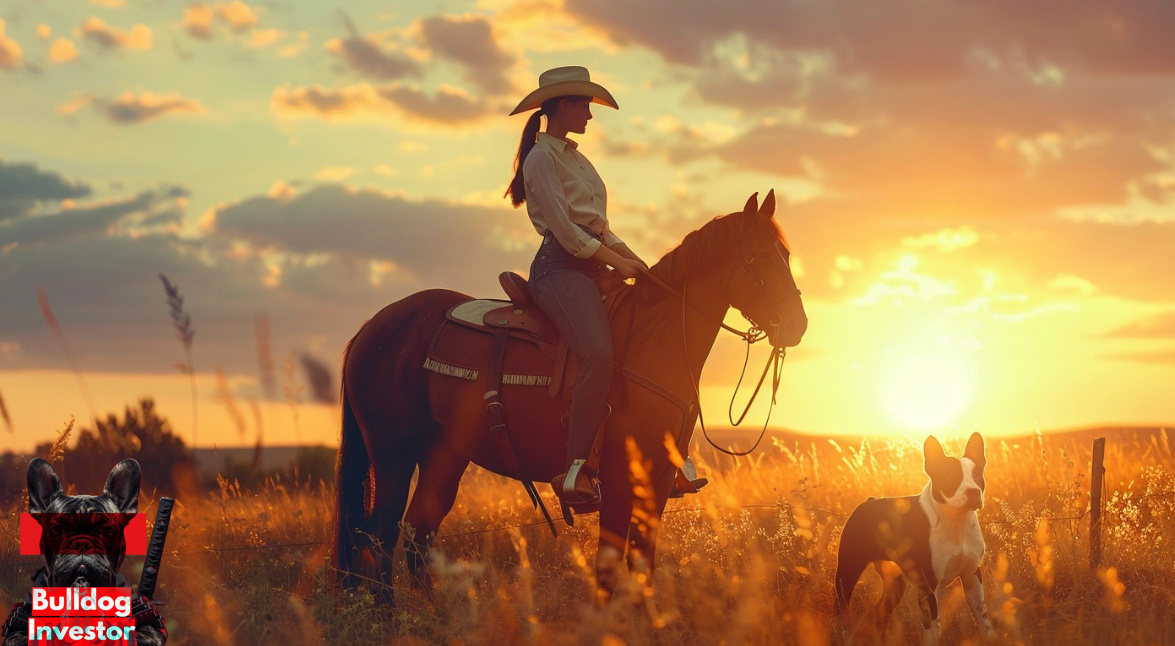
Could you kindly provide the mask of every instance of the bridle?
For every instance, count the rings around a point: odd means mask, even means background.
[[[763,439],[776,401],[786,349],[776,346],[768,357],[761,375],[752,394],[738,420],[734,420],[733,407],[746,372],[751,345],[769,337],[767,331],[748,319],[753,324],[745,333],[732,327],[721,320],[688,303],[687,288],[683,287],[680,292],[646,271],[645,276],[658,286],[682,301],[682,317],[683,347],[687,370],[694,393],[700,424],[706,441],[715,449],[724,454],[737,457],[747,455],[754,451]],[[742,423],[758,395],[770,369],[772,373],[771,405],[758,438],[747,451],[733,451],[719,446],[708,436],[702,411],[699,384],[701,376],[695,377],[689,364],[688,337],[686,322],[687,308],[716,323],[722,328],[737,336],[747,344],[743,367],[728,407],[728,417],[732,426],[737,427]],[[761,289],[766,285],[754,264],[754,255],[743,251],[750,236],[745,234],[739,238],[742,271],[744,275],[749,275],[754,288]],[[782,317],[776,307],[791,298],[799,297],[801,293],[798,288],[773,300],[770,324],[774,329],[782,324]],[[729,290],[737,262],[732,264],[726,284],[726,294]]]

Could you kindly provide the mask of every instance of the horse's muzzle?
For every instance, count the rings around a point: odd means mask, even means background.
[[[791,347],[798,345],[807,329],[808,319],[800,301],[796,298],[788,303],[783,309],[773,312],[765,328],[770,342],[774,347],[782,348]]]

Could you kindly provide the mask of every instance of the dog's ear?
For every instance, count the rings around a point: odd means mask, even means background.
[[[29,500],[29,513],[41,513],[46,511],[54,498],[62,493],[62,488],[58,475],[48,462],[40,458],[35,458],[30,462],[27,477]]]
[[[924,469],[928,475],[932,475],[932,468],[946,458],[945,452],[937,439],[929,435],[924,444]]]
[[[120,512],[127,513],[136,513],[140,486],[141,475],[139,463],[133,459],[126,459],[115,466],[109,476],[103,494],[108,496],[114,501]]]
[[[974,432],[969,439],[963,456],[972,460],[977,468],[982,468],[986,462],[983,438],[978,432]]]

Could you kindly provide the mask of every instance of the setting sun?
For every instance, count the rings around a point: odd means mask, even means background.
[[[912,430],[922,431],[933,430],[955,420],[969,405],[971,397],[971,379],[967,365],[960,358],[941,353],[923,352],[899,357],[883,374],[883,381],[880,388],[883,401],[882,407],[893,421]]]

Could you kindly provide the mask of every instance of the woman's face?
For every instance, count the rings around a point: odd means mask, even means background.
[[[571,99],[566,99],[559,102],[559,116],[567,127],[568,132],[583,134],[586,129],[587,121],[592,118],[590,107],[592,101],[590,97],[579,97]]]

